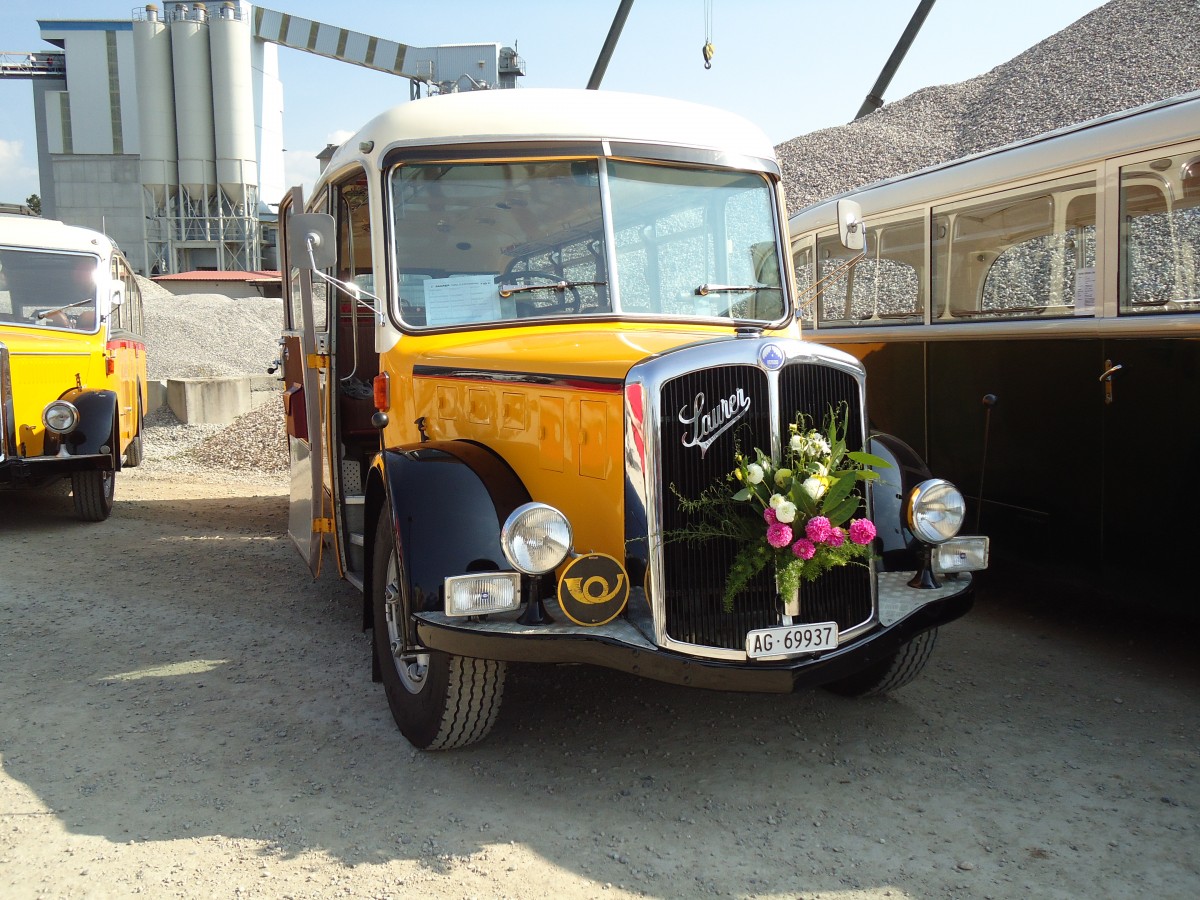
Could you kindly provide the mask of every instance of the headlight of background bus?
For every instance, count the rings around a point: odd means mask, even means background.
[[[45,407],[42,418],[46,428],[57,435],[64,435],[74,431],[79,422],[79,413],[76,407],[68,401],[59,400],[51,403]]]
[[[531,575],[539,575],[553,570],[566,559],[572,548],[572,534],[570,525],[564,514],[549,505],[534,502],[522,505],[512,512],[502,527],[501,536],[502,549],[509,563],[520,572]]]
[[[908,526],[917,538],[926,544],[939,544],[953,538],[958,532],[965,518],[965,502],[961,494],[953,484],[941,479],[930,479],[920,483],[910,492],[906,506],[905,515]]]

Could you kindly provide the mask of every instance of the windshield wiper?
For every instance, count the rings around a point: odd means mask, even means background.
[[[736,292],[748,292],[764,290],[782,291],[782,287],[762,284],[746,285],[702,284],[695,288],[694,293],[698,296],[706,296],[713,293]]]
[[[57,307],[38,311],[35,315],[35,320],[43,320],[49,316],[59,312],[63,312],[78,306],[95,303],[95,298],[85,298],[85,299]]]
[[[517,293],[546,290],[561,292],[581,286],[606,286],[608,281],[562,281],[543,284],[522,285],[510,284],[499,284],[499,297],[506,298]]]

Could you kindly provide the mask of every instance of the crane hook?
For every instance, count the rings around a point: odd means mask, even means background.
[[[714,45],[710,42],[706,42],[702,49],[702,53],[704,60],[704,66],[706,70],[711,69],[711,61],[714,55],[715,51]]]

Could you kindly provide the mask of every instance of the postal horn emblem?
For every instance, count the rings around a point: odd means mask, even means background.
[[[569,619],[577,624],[588,626],[602,625],[612,620],[624,609],[630,592],[628,576],[620,562],[609,555],[594,553],[577,558],[569,564],[558,585],[558,598],[560,606]]]

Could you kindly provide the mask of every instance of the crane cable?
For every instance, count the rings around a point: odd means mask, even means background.
[[[705,43],[702,49],[702,53],[704,61],[704,66],[706,70],[711,69],[711,61],[714,55],[715,51],[714,45],[711,41],[712,31],[712,0],[704,0],[704,29]]]

